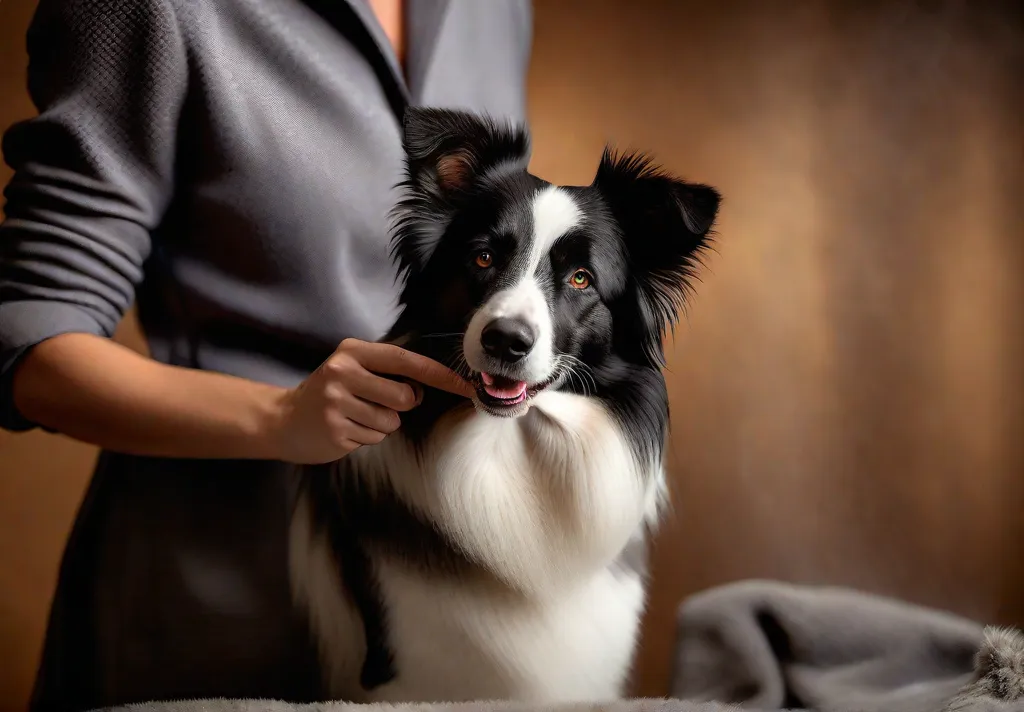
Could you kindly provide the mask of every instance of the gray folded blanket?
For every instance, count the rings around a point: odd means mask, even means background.
[[[951,615],[844,589],[800,587],[771,582],[751,581],[712,589],[688,599],[680,609],[679,636],[670,700],[638,699],[596,704],[541,705],[512,702],[395,705],[330,703],[302,705],[256,700],[215,700],[154,703],[117,708],[115,712],[738,712],[778,712],[782,710],[812,710],[834,712],[1024,712],[1024,636],[1015,631],[992,629]]]
[[[926,712],[980,710],[1024,710],[1024,637],[1018,632],[988,628],[956,616],[876,596],[838,588],[797,586],[767,581],[748,581],[712,589],[688,599],[680,609],[678,638],[671,690],[672,696],[693,701],[716,701],[740,704],[745,708],[804,710],[827,712]]]

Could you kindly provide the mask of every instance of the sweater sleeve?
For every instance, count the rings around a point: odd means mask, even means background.
[[[15,174],[5,190],[5,219],[0,225],[0,428],[28,430],[34,426],[17,413],[12,398],[13,373],[21,358],[35,345],[56,335],[75,332],[111,336],[132,301],[151,247],[151,233],[159,223],[172,195],[177,126],[187,87],[187,58],[178,24],[167,0],[41,0],[28,33],[28,90],[39,116],[13,125],[3,137],[3,155]]]

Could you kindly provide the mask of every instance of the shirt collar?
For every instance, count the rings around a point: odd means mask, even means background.
[[[451,0],[407,0],[405,9],[406,35],[406,66],[404,71],[390,41],[367,0],[306,0],[310,5],[330,22],[334,27],[348,36],[366,55],[382,83],[394,110],[400,119],[406,105],[418,103],[444,26]],[[366,35],[361,43],[356,35],[361,30]],[[359,28],[350,27],[354,18],[360,24]]]

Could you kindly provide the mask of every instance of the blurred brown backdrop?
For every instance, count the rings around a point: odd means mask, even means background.
[[[668,364],[673,414],[671,473],[677,510],[657,541],[652,596],[637,677],[639,694],[665,693],[676,603],[689,592],[738,578],[759,577],[849,585],[947,609],[990,622],[1024,623],[1024,211],[1024,23],[1020,2],[834,2],[537,0],[535,53],[530,78],[536,173],[556,182],[589,183],[604,142],[650,150],[673,171],[719,186],[726,196],[717,245]],[[29,689],[61,548],[94,458],[94,450],[48,434],[0,435],[0,709],[22,710]],[[0,126],[32,113],[24,93],[24,32],[35,0],[1,0],[0,5]],[[139,335],[129,320],[119,337],[139,346]]]

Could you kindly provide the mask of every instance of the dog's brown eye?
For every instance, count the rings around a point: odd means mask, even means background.
[[[481,268],[487,268],[491,266],[493,262],[493,257],[490,253],[486,251],[482,251],[476,256],[475,263]]]
[[[579,269],[573,273],[570,279],[570,285],[577,289],[585,289],[590,286],[591,280],[591,276],[585,269]]]

